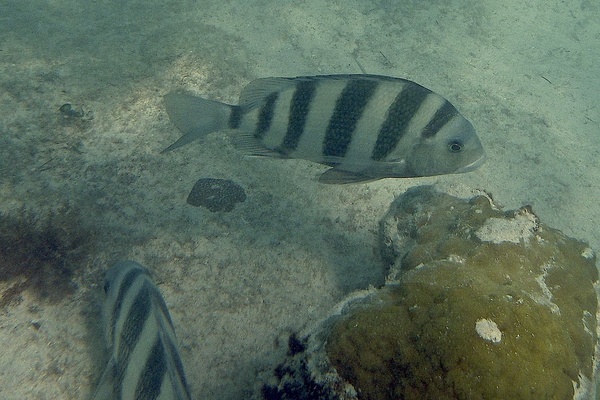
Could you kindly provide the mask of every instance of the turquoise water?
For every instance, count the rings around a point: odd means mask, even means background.
[[[346,293],[384,282],[385,272],[375,249],[378,224],[393,199],[411,186],[436,183],[444,191],[466,193],[471,188],[485,189],[508,210],[530,203],[538,216],[547,224],[600,249],[600,176],[598,48],[600,5],[592,1],[431,1],[204,1],[3,1],[0,5],[0,206],[7,243],[2,254],[9,271],[0,275],[3,308],[0,318],[0,342],[6,346],[0,357],[0,397],[7,399],[82,399],[90,394],[104,367],[99,286],[105,270],[117,259],[135,259],[151,269],[172,313],[193,396],[204,399],[246,399],[253,393],[258,374],[268,373],[286,356],[285,335],[317,323]],[[164,156],[158,153],[180,136],[163,109],[162,96],[173,90],[186,90],[204,97],[235,104],[242,87],[257,77],[360,73],[362,66],[368,73],[402,77],[419,83],[448,98],[475,127],[489,157],[481,168],[468,174],[417,179],[388,179],[360,185],[332,186],[316,182],[325,167],[306,161],[246,157],[232,146],[227,133],[215,134]],[[185,203],[193,184],[202,176],[232,180],[243,187],[248,198],[231,212],[214,213]]]

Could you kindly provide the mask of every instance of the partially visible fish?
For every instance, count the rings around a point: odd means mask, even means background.
[[[170,314],[158,289],[152,281],[147,270],[135,261],[124,261],[116,264],[106,274],[104,289],[106,296],[103,312],[106,341],[110,351],[110,359],[93,400],[160,400],[190,400],[190,395],[178,349]]]
[[[267,78],[254,80],[243,89],[238,106],[230,105],[180,93],[170,93],[165,96],[166,109],[171,120],[184,135],[162,152],[171,151],[211,132],[230,128],[238,131],[233,142],[249,155],[304,159],[334,167],[324,173],[319,180],[325,183],[346,183],[370,181],[390,177],[416,177],[468,172],[478,167],[485,161],[485,153],[473,127],[446,99],[416,83],[398,78],[364,74],[360,75],[337,75],[290,78]]]

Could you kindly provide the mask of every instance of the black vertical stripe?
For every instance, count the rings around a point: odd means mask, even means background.
[[[370,158],[376,161],[382,160],[391,152],[392,152],[404,135],[405,135],[411,120],[427,97],[431,93],[428,89],[408,81],[398,94],[387,111],[385,119],[379,130],[377,139]]]
[[[145,271],[141,268],[133,268],[127,272],[125,276],[121,280],[121,284],[118,288],[119,291],[112,310],[106,310],[110,313],[111,323],[109,326],[111,333],[110,337],[111,337],[113,341],[110,345],[114,344],[115,336],[116,322],[119,318],[121,311],[123,301],[132,284],[140,275],[145,274]],[[109,282],[113,285],[118,282]]]
[[[151,307],[151,303],[147,285],[149,284],[145,281],[136,296],[131,306],[129,313],[125,316],[125,320],[120,335],[121,339],[117,355],[117,364],[119,381],[122,382],[123,376],[127,367],[132,352],[137,344],[145,323],[150,314]]]
[[[421,137],[427,138],[435,136],[440,129],[455,116],[459,113],[449,101],[445,101],[443,106],[438,109],[432,118],[424,129],[421,133]]]
[[[302,134],[303,134],[309,109],[315,93],[317,81],[313,80],[307,80],[303,81],[299,81],[296,87],[290,106],[287,130],[279,150],[282,154],[286,154],[296,149]]]
[[[228,122],[228,125],[230,129],[236,129],[240,126],[242,115],[242,111],[240,106],[231,106],[231,111]]]
[[[352,134],[364,110],[378,85],[377,81],[365,79],[353,79],[348,82],[338,98],[332,115],[330,118],[323,144],[323,156],[332,156],[343,157],[347,151],[352,138]]]
[[[157,337],[151,350],[149,356],[144,365],[140,379],[137,383],[135,394],[135,400],[154,400],[160,395],[160,391],[165,375],[167,369],[167,365],[165,357],[165,351],[161,340]]]
[[[269,129],[271,125],[274,113],[276,102],[280,93],[274,92],[265,97],[265,102],[261,108],[259,112],[257,124],[254,135],[259,140],[263,138],[265,134]]]
[[[173,325],[170,314],[167,307],[165,302],[159,291],[157,287],[153,287],[152,286],[150,295],[154,304],[160,309],[161,314],[165,317],[166,321],[170,324],[171,328],[173,328]]]
[[[173,342],[169,340],[165,344],[167,352],[171,355],[171,359],[172,359],[175,365],[176,371],[177,369],[177,374],[183,386],[183,388],[187,396],[187,398],[191,398],[189,391],[182,362],[179,356],[179,354],[176,346]]]
[[[112,379],[109,380],[112,382],[112,396],[111,398],[115,400],[121,400],[122,398],[121,387],[121,383],[119,378],[118,377],[118,370],[116,365],[114,364],[109,363],[108,369],[109,367],[110,369],[108,373],[111,375]],[[104,376],[103,379],[105,379]]]

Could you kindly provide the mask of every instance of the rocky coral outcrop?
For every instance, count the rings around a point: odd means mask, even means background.
[[[309,386],[324,393],[321,398],[340,399],[557,399],[594,398],[598,340],[598,272],[594,253],[587,245],[541,223],[529,206],[511,211],[501,211],[486,194],[464,200],[440,193],[429,187],[417,187],[395,200],[381,224],[380,235],[382,257],[390,266],[389,281],[384,287],[351,295],[332,316],[302,338],[305,350],[294,355],[282,366],[276,383],[265,387],[271,398],[307,398],[299,388]],[[297,396],[290,395],[290,387]]]

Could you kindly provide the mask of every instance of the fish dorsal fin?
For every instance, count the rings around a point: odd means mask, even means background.
[[[261,78],[251,81],[241,92],[239,101],[239,105],[247,109],[251,109],[260,105],[263,103],[267,96],[275,92],[280,92],[296,85],[294,78],[272,77],[274,78]]]
[[[292,78],[286,77],[279,77],[261,78],[251,81],[242,91],[239,101],[239,105],[246,109],[251,109],[262,104],[269,95],[275,92],[281,92],[295,86],[300,82],[311,81],[322,81],[364,79],[380,81],[381,80],[397,80],[407,82],[403,79],[382,76],[365,74],[337,74],[335,75],[301,76]]]

